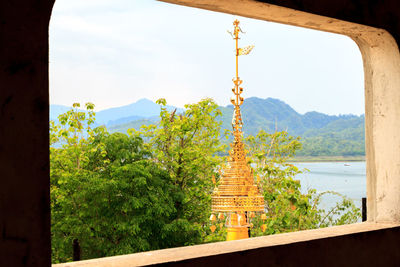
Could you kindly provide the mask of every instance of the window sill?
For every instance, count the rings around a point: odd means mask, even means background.
[[[53,267],[75,267],[82,266],[89,267],[94,266],[98,267],[109,266],[116,266],[120,267],[148,265],[174,262],[191,259],[223,254],[243,251],[260,248],[267,247],[277,246],[294,243],[347,235],[391,228],[399,227],[400,224],[378,223],[365,222],[354,224],[294,232],[233,241],[220,242],[191,246],[165,249],[118,256],[109,257],[59,264],[54,264]]]

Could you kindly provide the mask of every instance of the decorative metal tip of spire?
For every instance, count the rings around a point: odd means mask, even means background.
[[[240,107],[243,103],[245,99],[241,96],[243,89],[241,86],[242,82],[238,74],[238,59],[240,55],[248,55],[254,46],[242,48],[238,48],[239,33],[242,32],[239,26],[240,22],[237,19],[233,22],[234,28],[233,32],[229,32],[235,41],[236,75],[232,80],[234,84],[232,91],[234,95],[231,99],[231,103],[234,105],[234,109],[232,123],[234,140],[231,144],[227,166],[222,166],[223,171],[220,170],[220,179],[217,186],[212,193],[212,208],[213,212],[219,212],[217,220],[214,214],[209,217],[212,223],[225,220],[227,229],[227,240],[233,240],[237,239],[248,238],[248,228],[254,225],[250,222],[255,216],[255,212],[259,213],[264,212],[264,198],[258,184],[255,180],[254,171],[248,163],[246,157],[246,153],[242,139],[242,129],[243,125]],[[213,233],[217,228],[213,224],[210,229]],[[215,175],[212,179],[215,186],[216,186]]]

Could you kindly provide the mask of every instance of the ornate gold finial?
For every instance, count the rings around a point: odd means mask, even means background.
[[[229,32],[235,41],[236,48],[235,52],[236,62],[236,75],[233,79],[234,86],[231,91],[235,94],[231,99],[231,103],[235,106],[232,120],[232,124],[234,140],[231,144],[227,165],[222,167],[223,172],[220,171],[220,175],[219,186],[214,189],[212,196],[212,212],[220,212],[218,219],[224,219],[223,213],[227,214],[226,219],[227,233],[227,240],[233,240],[237,239],[248,238],[248,229],[253,224],[249,221],[255,216],[254,212],[264,212],[264,198],[257,184],[254,180],[254,173],[252,169],[248,164],[242,140],[242,130],[243,124],[240,107],[243,103],[244,99],[241,95],[243,91],[241,85],[243,81],[239,79],[238,70],[238,57],[241,55],[248,55],[254,46],[250,46],[243,48],[238,48],[239,33],[243,33],[239,26],[240,22],[236,19],[233,23],[234,27],[233,33]]]

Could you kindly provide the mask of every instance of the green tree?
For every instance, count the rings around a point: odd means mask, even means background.
[[[146,140],[145,146],[154,154],[154,162],[167,171],[171,178],[176,198],[174,204],[176,212],[174,221],[177,225],[171,225],[171,241],[170,246],[174,246],[186,244],[193,244],[202,242],[210,211],[212,185],[211,178],[215,173],[216,168],[221,164],[221,158],[218,154],[224,151],[224,147],[220,142],[220,122],[216,119],[222,114],[213,100],[204,99],[197,103],[185,105],[185,111],[181,114],[176,114],[176,110],[168,112],[164,98],[157,101],[161,108],[160,117],[160,123],[156,125],[143,126],[140,131],[130,130],[130,135],[141,136]],[[183,232],[188,231],[192,234],[183,234],[184,240],[176,239],[179,231]]]
[[[169,242],[167,229],[171,222],[170,215],[175,212],[170,175],[150,160],[151,154],[143,148],[143,142],[141,138],[136,136],[129,136],[118,133],[109,135],[104,128],[90,128],[94,121],[93,104],[86,104],[86,112],[78,111],[79,105],[74,103],[74,108],[59,117],[59,123],[51,122],[51,145],[50,149],[51,179],[52,238],[53,262],[63,262],[72,260],[72,241],[78,242],[82,250],[82,259],[131,253],[168,247]]]
[[[330,191],[324,192],[317,194],[315,189],[309,189],[307,193],[302,193],[301,188],[300,181],[295,179],[295,176],[307,170],[301,170],[292,164],[288,162],[302,146],[299,137],[296,138],[288,135],[285,131],[269,134],[262,130],[255,136],[249,136],[245,139],[251,163],[254,166],[255,172],[260,178],[267,210],[266,213],[267,218],[264,223],[258,219],[254,222],[255,227],[252,231],[253,236],[268,234],[272,234],[323,227],[342,224],[355,223],[360,216],[360,211],[350,199],[338,193]],[[327,210],[319,209],[319,205],[323,196],[328,194],[339,196],[341,199],[335,206]],[[263,223],[267,225],[266,233],[262,233],[259,226]]]
[[[50,121],[50,159],[53,262],[63,262],[72,260],[72,242],[79,244],[82,250],[82,259],[107,256],[215,241],[224,239],[224,229],[219,229],[211,236],[209,228],[210,203],[213,186],[211,176],[218,176],[217,170],[223,161],[221,155],[226,147],[221,144],[219,117],[222,113],[211,99],[205,99],[195,104],[185,105],[185,110],[181,115],[167,110],[165,100],[160,98],[160,121],[158,125],[143,126],[139,132],[131,128],[127,135],[119,133],[109,134],[104,127],[92,128],[95,120],[94,105],[87,103],[85,111],[79,110],[80,104],[74,104],[71,110],[59,116],[58,122]],[[318,208],[321,198],[328,194],[339,194],[332,192],[317,193],[313,189],[304,194],[300,190],[300,183],[293,178],[302,171],[287,161],[302,147],[299,138],[290,137],[285,131],[271,134],[261,131],[255,136],[246,137],[248,153],[256,173],[260,176],[268,211],[266,223],[269,227],[265,234],[258,229],[262,221],[256,221],[251,235],[271,234],[355,222],[359,216],[359,211],[350,200],[340,195],[342,201],[327,211]]]

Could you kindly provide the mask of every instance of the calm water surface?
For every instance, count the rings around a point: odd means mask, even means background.
[[[338,192],[352,199],[361,210],[361,198],[366,196],[366,166],[365,162],[314,162],[310,163],[293,163],[301,169],[309,169],[304,173],[296,176],[296,179],[300,180],[302,187],[302,191],[305,192],[310,188],[316,189],[318,193],[329,190]],[[332,207],[339,199],[338,197],[327,196],[322,199],[321,208]]]

